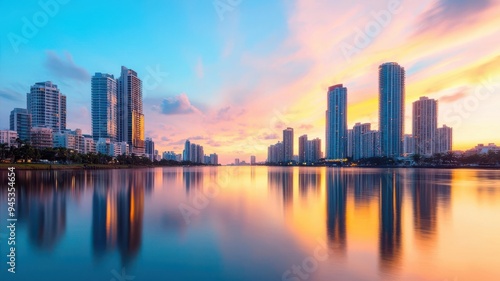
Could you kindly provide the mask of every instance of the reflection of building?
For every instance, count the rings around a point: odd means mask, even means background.
[[[447,171],[425,170],[415,170],[412,180],[412,191],[414,223],[414,228],[416,236],[421,240],[433,239],[436,235],[437,229],[437,216],[439,203],[444,207],[449,206],[450,202],[449,201],[451,190],[449,184],[440,185],[438,183],[448,178],[448,184],[451,180],[451,172]]]
[[[327,235],[330,245],[335,252],[343,256],[345,254],[347,246],[346,243],[346,211],[347,189],[347,175],[342,171],[337,169],[333,170],[328,168],[327,173],[327,189],[326,193],[327,199]]]
[[[136,174],[128,178],[128,186],[118,192],[118,244],[120,253],[122,257],[122,261],[127,262],[138,253],[141,244],[144,206],[144,187],[141,185],[140,178],[138,179]]]
[[[315,170],[310,171],[306,170],[299,170],[299,191],[301,196],[308,196],[306,195],[311,191],[317,192],[318,191],[321,184],[321,177],[319,173]]]
[[[269,187],[278,191],[281,193],[283,202],[283,207],[286,209],[292,206],[293,202],[293,170],[283,169],[284,170],[278,169],[275,170],[271,168],[268,172],[268,181]]]
[[[381,181],[380,204],[380,242],[379,246],[380,252],[381,265],[384,270],[390,269],[395,263],[399,262],[401,254],[401,226],[402,194],[402,183],[400,180],[400,175],[393,170],[382,175]]]
[[[65,194],[56,190],[51,190],[38,195],[36,191],[31,193],[28,201],[29,207],[29,222],[28,227],[30,240],[38,247],[46,249],[50,249],[54,247],[57,242],[61,239],[66,227],[66,201]]]
[[[190,190],[194,190],[201,189],[203,186],[203,175],[204,175],[202,170],[197,168],[184,168],[183,171],[183,179],[185,188],[187,193],[189,194]]]
[[[363,206],[368,206],[372,198],[378,197],[379,191],[380,176],[378,174],[358,172],[352,175],[352,182],[354,186],[354,204],[356,208]]]
[[[117,201],[116,194],[113,193],[116,191],[108,187],[109,181],[100,186],[96,186],[94,189],[93,199],[92,234],[92,243],[94,254],[101,255],[107,251],[112,250],[116,246],[117,234]],[[99,180],[104,181],[104,178]]]

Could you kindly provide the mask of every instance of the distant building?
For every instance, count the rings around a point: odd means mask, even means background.
[[[379,123],[381,150],[383,156],[390,157],[400,157],[403,153],[404,115],[405,117],[405,69],[395,62],[390,62],[379,65]]]
[[[283,153],[284,153],[283,157],[284,161],[293,161],[294,143],[294,133],[293,128],[288,127],[284,130],[283,131]]]
[[[186,140],[184,149],[183,154],[183,160],[186,161],[191,161],[190,153],[191,149],[191,144],[189,140]]]
[[[414,153],[419,155],[432,156],[436,148],[435,142],[437,125],[437,101],[426,97],[422,97],[413,103],[413,114],[412,118],[413,124],[413,136],[415,148]]]
[[[96,152],[102,154],[111,156],[115,156],[115,149],[114,145],[109,138],[100,138],[96,143]]]
[[[217,165],[219,164],[218,159],[218,155],[214,153],[212,154],[210,154],[210,163],[213,165]]]
[[[39,82],[32,86],[31,85],[30,91],[27,95],[27,110],[31,117],[31,127],[38,127],[51,128],[53,132],[59,132],[66,129],[66,96],[62,94],[56,85],[49,81],[45,82]],[[37,130],[35,131],[39,132],[41,131]]]
[[[255,165],[256,163],[256,156],[251,156],[250,159],[250,163],[251,165]]]
[[[480,144],[469,150],[465,153],[466,155],[477,154],[486,154],[490,152],[500,152],[500,146],[498,146],[493,143],[489,143],[488,145]]]
[[[314,163],[318,162],[321,157],[322,159],[321,146],[321,140],[318,138],[315,139],[306,141],[306,145],[305,162],[310,163]]]
[[[155,145],[153,140],[151,139],[153,138],[146,138],[145,143],[145,151],[146,157],[147,157],[152,161],[154,161],[154,157]]]
[[[415,144],[414,140],[413,135],[409,134],[405,134],[404,137],[403,143],[404,145],[404,149],[403,151],[404,155],[411,155],[415,153]]]
[[[113,148],[114,154],[113,156],[125,155],[129,155],[130,153],[130,147],[128,143],[126,142],[111,142]]]
[[[371,130],[362,134],[361,138],[362,146],[362,153],[361,151],[362,158],[367,158],[378,157],[382,156],[381,153],[380,136],[380,132],[375,130]]]
[[[92,136],[90,135],[84,135],[84,148],[83,153],[85,154],[92,153],[96,153],[96,145],[94,140]]]
[[[437,128],[436,132],[435,143],[436,147],[435,149],[435,153],[446,153],[452,151],[453,143],[453,131],[451,127],[447,127],[445,124],[442,128]]]
[[[298,162],[301,163],[305,163],[306,161],[306,147],[308,139],[307,135],[303,135],[299,137],[299,151],[298,158],[299,156]]]
[[[80,129],[76,129],[75,131],[70,130],[66,130],[59,132],[53,133],[53,145],[55,148],[60,147],[68,149],[73,150],[80,153],[84,153],[85,149],[85,143],[84,138]]]
[[[13,146],[17,146],[17,145],[16,141],[18,137],[18,133],[16,131],[10,130],[0,130],[0,144],[6,144],[8,147]]]
[[[12,131],[16,131],[18,135],[19,138],[23,141],[29,141],[31,124],[31,115],[29,114],[27,109],[20,108],[16,108],[10,112],[10,130]]]
[[[327,97],[326,124],[326,159],[345,159],[347,155],[347,88],[340,84],[329,87]]]
[[[348,157],[352,158],[353,156],[354,137],[353,131],[352,129],[348,129],[347,132],[347,157]]]
[[[92,134],[95,141],[99,140],[101,138],[108,138],[113,142],[117,140],[117,81],[113,75],[104,73],[95,73],[91,80],[91,106],[92,128]]]
[[[280,163],[284,162],[283,143],[281,142],[279,142],[274,145],[269,146],[268,149],[268,163]]]
[[[52,148],[53,146],[53,132],[52,128],[44,127],[33,127],[30,131],[30,139],[31,145],[35,148],[39,149],[48,148]]]
[[[238,158],[236,158],[234,164],[236,165],[240,165],[240,159]]]
[[[360,160],[358,159],[364,158],[363,152],[363,148],[362,135],[370,131],[371,129],[371,124],[369,123],[360,124],[362,123],[356,123],[352,130],[353,134],[353,152],[352,156],[353,160]]]

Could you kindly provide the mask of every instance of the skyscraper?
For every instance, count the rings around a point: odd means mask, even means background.
[[[445,125],[444,124],[442,128],[437,128],[436,133],[436,139],[435,144],[436,146],[435,153],[444,153],[452,151],[453,144],[452,128]]]
[[[308,139],[307,135],[303,135],[299,137],[299,155],[298,153],[299,159],[299,163],[303,163],[306,161],[306,157],[307,141],[308,143],[307,137]]]
[[[189,140],[186,140],[185,145],[184,151],[183,154],[183,160],[185,161],[189,161],[191,160],[190,156],[191,144]]]
[[[358,160],[365,157],[363,154],[363,148],[362,135],[370,131],[371,127],[371,123],[366,123],[362,124],[360,123],[356,123],[352,130],[353,132],[353,160]]]
[[[347,88],[340,84],[329,87],[327,97],[326,126],[326,159],[343,159],[347,157]]]
[[[66,96],[60,93],[60,91],[56,85],[49,81],[45,82],[39,82],[30,87],[30,93],[27,94],[27,110],[31,117],[31,127],[42,127],[51,128],[55,132],[59,132],[66,129]]]
[[[117,81],[115,80],[113,75],[102,73],[95,73],[91,80],[91,104],[92,126],[92,134],[95,141],[96,141],[100,138],[108,138],[113,142],[117,140]]]
[[[426,97],[422,97],[413,103],[413,137],[415,148],[413,153],[428,156],[432,156],[436,148],[435,142],[437,125],[437,101]]]
[[[31,115],[29,114],[27,109],[20,108],[16,108],[10,112],[10,130],[18,132],[17,133],[19,138],[24,141],[29,141],[30,136],[31,122]]]
[[[405,69],[393,61],[389,63],[385,63],[379,66],[379,123],[381,138],[381,148],[382,156],[391,157],[400,157],[403,153],[404,116],[405,92]]]
[[[152,138],[146,138],[145,143],[145,153],[148,158],[152,161],[154,161],[154,157],[155,153],[154,154],[155,148],[155,144]]]
[[[283,160],[287,162],[293,160],[293,154],[294,142],[293,137],[294,139],[294,133],[293,128],[288,127],[287,129],[283,130],[283,156]]]
[[[117,126],[118,124],[117,137],[118,141],[121,142],[125,141],[129,144],[131,152],[136,154],[143,155],[145,151],[144,138],[144,121],[142,95],[142,82],[138,77],[136,72],[123,66],[121,67],[121,75],[118,81],[117,110],[118,119]]]

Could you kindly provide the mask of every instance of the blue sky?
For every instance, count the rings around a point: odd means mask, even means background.
[[[0,19],[0,105],[4,110],[0,119],[0,129],[8,128],[8,114],[15,107],[26,107],[26,94],[33,83],[49,80],[57,84],[68,100],[68,129],[80,128],[90,134],[90,78],[96,71],[119,75],[121,65],[135,70],[144,83],[143,89],[146,136],[153,137],[160,151],[173,150],[180,153],[185,139],[189,138],[204,146],[207,153],[218,152],[224,163],[257,155],[258,161],[266,157],[267,146],[279,141],[283,127],[294,126],[296,137],[303,134],[324,139],[324,116],[327,86],[342,83],[349,88],[348,123],[369,122],[377,128],[377,66],[387,61],[396,61],[407,68],[407,91],[406,132],[411,133],[411,102],[424,95],[440,100],[440,123],[455,126],[455,139],[460,149],[482,142],[500,142],[500,136],[487,129],[499,125],[490,121],[500,119],[499,111],[492,108],[500,102],[499,95],[490,95],[464,115],[459,109],[484,85],[496,92],[500,87],[500,73],[498,69],[500,36],[499,25],[500,0],[423,0],[418,2],[391,0],[327,1],[293,0],[271,1],[227,0],[193,1],[108,1],[42,0],[38,1],[0,1],[0,8],[5,11]],[[360,32],[376,25],[381,14],[389,17],[365,46],[349,57],[342,50],[342,46],[355,46]],[[400,7],[396,12],[387,12],[393,1]],[[484,117],[476,112],[489,112],[490,119]],[[39,25],[29,31],[31,24]]]

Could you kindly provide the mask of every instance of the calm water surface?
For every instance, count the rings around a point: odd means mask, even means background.
[[[295,280],[500,280],[500,171],[485,170],[313,168],[243,167],[219,167],[185,168],[181,167],[127,170],[77,171],[17,171],[17,263],[15,275],[7,273],[6,173],[0,172],[0,226],[2,262],[0,280],[115,280]]]

